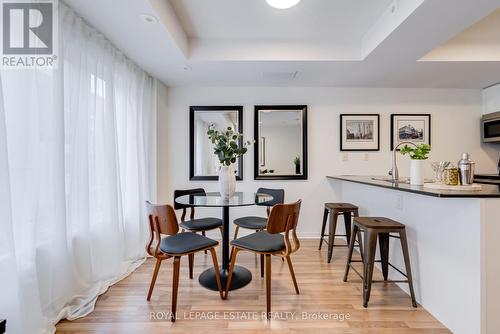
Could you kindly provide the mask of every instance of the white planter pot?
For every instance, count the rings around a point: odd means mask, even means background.
[[[231,198],[234,195],[236,186],[236,176],[235,172],[234,165],[228,166],[221,166],[219,170],[219,187],[220,193],[222,198],[227,199]]]
[[[424,162],[427,160],[416,160],[412,159],[411,162],[411,167],[410,184],[413,185],[418,185],[420,186],[424,184],[424,176],[423,172]]]

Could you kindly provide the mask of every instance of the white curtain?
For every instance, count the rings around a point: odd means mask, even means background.
[[[117,50],[100,34],[88,26],[67,7],[60,2],[60,39],[59,66],[57,70],[12,70],[0,72],[4,98],[0,103],[0,318],[7,318],[8,334],[54,333],[54,323],[63,318],[74,319],[90,313],[93,309],[97,296],[139,266],[145,258],[144,248],[148,234],[143,202],[151,197],[154,181],[154,153],[156,101],[156,81],[136,66]]]

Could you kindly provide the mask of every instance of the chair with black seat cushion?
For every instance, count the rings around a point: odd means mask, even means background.
[[[234,235],[233,239],[237,239],[239,228],[250,229],[258,232],[266,229],[267,223],[267,217],[251,216],[244,216],[246,217],[241,217],[234,220],[235,228]],[[256,205],[261,206],[266,206],[266,210],[267,216],[269,216],[270,208],[277,204],[284,204],[284,199],[285,193],[283,189],[277,189],[259,188],[256,193],[270,195],[274,198],[269,201],[261,203],[256,203]],[[262,254],[260,258],[261,273],[261,277],[264,277],[264,257]]]
[[[205,236],[205,232],[211,230],[218,228],[222,231],[223,226],[223,222],[221,219],[212,217],[199,218],[195,218],[195,208],[175,202],[176,198],[187,195],[193,195],[204,196],[207,194],[203,188],[195,188],[197,189],[179,190],[174,190],[174,206],[175,210],[182,210],[181,221],[180,226],[183,230],[187,230],[193,232],[201,232],[202,235]],[[190,220],[185,220],[188,207],[190,210]]]
[[[247,216],[245,217],[241,217],[234,220],[235,228],[234,239],[237,239],[239,228],[250,229],[250,230],[259,231],[266,229],[267,223],[267,217],[251,216]],[[269,201],[261,203],[256,203],[256,205],[262,206],[266,206],[267,216],[269,215],[270,208],[277,204],[283,204],[285,194],[283,189],[275,189],[259,188],[256,193],[270,195],[274,198]]]
[[[278,256],[286,259],[290,272],[296,293],[299,294],[299,290],[291,260],[290,255],[296,252],[300,247],[300,243],[296,234],[296,230],[300,211],[301,199],[295,203],[289,204],[278,204],[272,207],[267,222],[267,227],[265,231],[259,231],[250,235],[242,237],[231,242],[232,247],[231,260],[228,277],[227,284],[225,288],[225,298],[227,298],[230,285],[236,260],[237,253],[243,250],[265,255],[266,268],[265,272],[266,278],[266,308],[268,317],[271,311],[271,255]]]
[[[150,230],[150,239],[146,247],[147,253],[156,258],[156,263],[147,298],[149,302],[151,297],[161,264],[163,260],[174,257],[173,270],[172,298],[171,313],[171,321],[174,322],[176,313],[179,278],[180,264],[181,256],[187,255],[191,259],[198,252],[207,250],[211,253],[217,281],[221,298],[224,298],[218,267],[218,263],[215,248],[218,244],[218,242],[201,235],[189,232],[179,233],[179,226],[174,209],[171,205],[155,205],[146,201],[146,206],[149,220]],[[190,277],[192,278],[193,269],[191,260],[190,259]]]

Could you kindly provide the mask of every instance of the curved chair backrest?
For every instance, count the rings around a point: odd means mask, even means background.
[[[258,205],[271,207],[277,204],[282,204],[284,203],[284,199],[285,193],[283,189],[276,189],[262,188],[257,189],[257,193],[269,195],[273,196],[273,200],[256,204]]]
[[[187,209],[190,208],[190,220],[194,219],[195,212],[195,208],[185,205],[177,203],[175,200],[179,197],[187,195],[198,195],[205,196],[206,194],[205,190],[202,188],[194,188],[196,189],[176,190],[174,192],[174,206],[175,210],[183,209],[182,210],[181,222],[182,221],[186,220],[185,219]]]
[[[152,256],[156,256],[158,252],[160,241],[161,243],[161,235],[176,235],[179,229],[177,218],[173,207],[167,204],[163,205],[152,204],[152,203],[146,200],[146,207],[150,230],[150,239],[146,247],[146,251]],[[156,241],[155,245],[152,244]]]
[[[286,246],[285,255],[288,255],[298,250],[300,246],[300,243],[296,234],[296,229],[298,222],[301,204],[301,199],[296,202],[289,204],[278,204],[273,207],[268,218],[267,228],[267,232],[273,234],[280,233],[284,233],[285,244]],[[292,240],[290,240],[290,231],[292,234]]]

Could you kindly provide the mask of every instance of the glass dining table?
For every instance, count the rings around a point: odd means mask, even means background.
[[[220,207],[222,210],[223,230],[222,243],[222,265],[220,268],[220,274],[223,288],[225,288],[228,275],[230,262],[229,253],[229,208],[234,207],[250,206],[252,205],[263,204],[274,199],[271,195],[248,192],[236,192],[231,198],[227,199],[222,198],[218,192],[208,192],[205,194],[199,194],[187,195],[179,197],[175,200],[177,203],[191,207]],[[230,290],[238,289],[247,285],[252,279],[251,271],[241,266],[235,266],[231,283]],[[199,283],[206,288],[212,290],[217,291],[218,289],[216,281],[214,268],[211,268],[204,271],[199,277]]]

